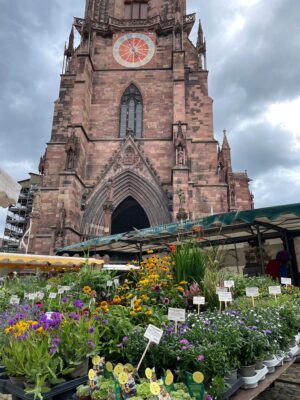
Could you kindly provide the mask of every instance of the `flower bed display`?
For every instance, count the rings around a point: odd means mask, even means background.
[[[299,326],[300,289],[282,287],[282,294],[276,297],[269,295],[268,287],[276,284],[268,278],[248,278],[234,275],[224,276],[217,260],[217,252],[213,249],[205,253],[197,254],[200,250],[193,245],[189,254],[186,249],[171,249],[175,255],[162,257],[151,254],[140,264],[141,268],[117,277],[116,273],[94,271],[87,266],[78,273],[66,273],[46,279],[39,277],[16,278],[4,281],[0,291],[0,365],[5,366],[5,372],[20,389],[36,398],[41,398],[63,382],[69,382],[90,372],[87,387],[80,387],[76,393],[79,398],[98,400],[119,398],[136,400],[153,399],[188,399],[194,397],[201,400],[220,399],[234,387],[256,385],[255,378],[263,379],[266,367],[272,372],[274,357],[281,362],[288,356],[293,357],[297,351],[295,339]],[[219,303],[216,287],[223,287],[225,278],[234,282],[230,289],[234,299],[233,303]],[[144,334],[149,323],[163,330],[162,336],[158,344],[149,343]],[[245,296],[245,290],[250,287],[257,287],[261,296],[254,300]],[[200,314],[192,302],[195,296],[205,296],[205,305],[200,305]],[[170,308],[177,310],[180,317],[177,322],[167,313]],[[237,370],[248,373],[243,382],[237,374]],[[183,274],[184,260],[189,257],[187,271]],[[131,378],[135,389],[131,393],[128,387]],[[202,266],[196,274],[195,264],[200,262]],[[95,355],[100,355],[101,362],[95,364]],[[150,378],[145,371],[154,369]],[[141,360],[141,368],[135,370]]]

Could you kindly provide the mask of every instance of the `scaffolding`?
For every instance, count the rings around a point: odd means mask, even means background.
[[[29,217],[32,210],[35,193],[40,187],[40,175],[32,173],[30,173],[30,179],[24,180],[17,182],[22,186],[17,204],[10,206],[8,210],[4,232],[4,236],[1,251],[9,253],[14,252],[18,252],[21,240],[27,229],[29,221]]]

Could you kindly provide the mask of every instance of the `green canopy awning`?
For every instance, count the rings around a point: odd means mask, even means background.
[[[253,228],[261,227],[260,234],[265,238],[278,237],[278,235],[288,234],[294,236],[300,236],[300,204],[293,204],[243,211],[236,211],[208,216],[195,220],[189,220],[184,222],[172,223],[135,231],[108,236],[94,238],[84,242],[68,246],[58,250],[59,254],[65,253],[94,252],[99,251],[132,253],[136,253],[140,251],[140,245],[143,245],[143,250],[160,248],[178,240],[179,237],[188,237],[194,235],[194,231],[195,227],[202,227],[204,239],[207,243],[214,243],[223,242],[230,243],[248,241],[258,233]]]

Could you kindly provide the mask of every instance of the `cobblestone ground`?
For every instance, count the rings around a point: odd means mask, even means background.
[[[274,387],[267,390],[257,397],[256,400],[300,400],[300,364],[296,363],[291,366],[275,383]],[[282,379],[285,382],[281,382]]]

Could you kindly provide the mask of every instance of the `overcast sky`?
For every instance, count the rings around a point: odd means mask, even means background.
[[[209,91],[214,100],[215,135],[220,141],[222,129],[226,128],[232,149],[234,170],[247,170],[253,180],[252,187],[257,207],[300,202],[300,25],[300,0],[188,0],[188,12],[197,12],[197,17],[201,18],[207,41],[209,78]],[[54,102],[58,93],[64,43],[69,34],[73,16],[83,16],[85,0],[0,0],[0,33],[1,45],[0,68],[0,166],[17,180],[26,178],[28,170],[36,173],[39,159],[50,136]],[[5,210],[0,209],[0,237],[3,230]],[[196,40],[196,28],[192,34],[192,40]]]

